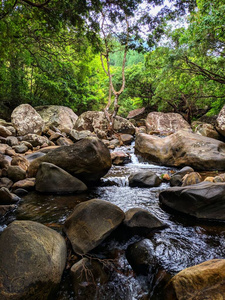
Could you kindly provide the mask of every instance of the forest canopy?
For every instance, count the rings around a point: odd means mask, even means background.
[[[124,88],[118,100],[119,114],[126,116],[129,110],[146,106],[152,110],[181,112],[189,121],[206,113],[211,115],[218,113],[225,101],[225,71],[225,4],[221,1],[156,0],[152,1],[130,0],[123,1],[117,0],[93,1],[25,0],[2,0],[0,6],[0,83],[1,117],[6,118],[16,106],[22,103],[28,103],[34,106],[54,104],[69,106],[78,114],[88,110],[102,110],[108,104],[110,78],[107,69],[107,56],[114,90],[119,92],[124,78]],[[123,73],[124,50],[126,54]],[[105,54],[101,62],[100,54]],[[103,18],[106,20],[103,27]]]

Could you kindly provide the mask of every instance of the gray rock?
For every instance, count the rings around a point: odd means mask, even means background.
[[[111,160],[110,153],[108,149],[99,139],[95,138],[87,138],[81,140],[74,144],[70,146],[63,146],[51,151],[44,156],[36,159],[32,161],[29,167],[28,172],[29,177],[35,177],[39,166],[43,162],[48,162],[58,166],[66,171],[84,182],[94,182],[98,180],[102,177],[107,173],[111,166]]]
[[[125,218],[123,222],[123,223],[126,227],[126,230],[128,230],[132,231],[132,234],[136,234],[143,235],[147,234],[152,231],[157,229],[161,229],[165,227],[165,224],[162,222],[152,214],[146,210],[139,208],[133,208],[128,210],[125,214]]]
[[[179,167],[187,165],[197,170],[225,170],[225,143],[217,140],[191,133],[183,131],[179,131],[171,135],[163,138],[162,138],[145,134],[139,134],[136,136],[135,147],[142,156],[146,157],[150,160],[164,165],[170,166],[174,166]]]
[[[66,220],[64,227],[64,231],[69,239],[72,245],[74,251],[78,254],[85,254],[90,251],[96,247],[113,231],[120,225],[124,218],[124,214],[122,210],[118,207],[110,202],[98,199],[94,199],[78,204],[75,209],[71,216]]]
[[[168,135],[176,132],[180,130],[184,130],[190,132],[191,132],[191,128],[187,121],[179,114],[175,113],[150,112],[148,115],[146,120],[147,134],[156,133],[163,135]]]
[[[134,187],[156,187],[160,185],[162,181],[154,172],[150,171],[139,171],[129,176],[128,181],[129,179],[129,186]]]
[[[13,149],[18,153],[22,154],[28,151],[28,147],[24,144],[22,143],[19,145],[13,146]]]
[[[75,124],[78,117],[73,111],[73,110],[67,107],[63,106],[51,105],[47,105],[49,106],[42,106],[34,107],[41,116],[45,123],[45,130],[58,128],[61,131],[66,131],[73,129]]]
[[[11,117],[11,121],[13,125],[16,129],[17,130],[17,134],[23,136],[27,134],[32,133],[40,135],[41,134],[44,127],[44,121],[34,108],[28,104],[21,104],[13,110]]]
[[[184,187],[176,187],[170,188],[160,193],[159,198],[160,202],[167,208],[174,211],[174,212],[186,214],[188,216],[198,219],[206,220],[225,221],[225,183],[213,183],[205,181],[198,184],[193,185]]]
[[[30,221],[14,221],[3,231],[0,237],[0,267],[1,271],[0,280],[0,298],[5,300],[12,299],[16,300],[23,299],[29,300],[42,299],[47,299],[61,281],[61,277],[65,266],[67,253],[65,241],[59,233],[41,224]]]
[[[225,136],[225,105],[224,105],[219,114],[216,121],[216,127],[219,132],[222,136]]]
[[[80,131],[73,129],[68,133],[68,134],[71,139],[75,142],[76,142],[82,139],[89,137],[96,137],[96,134],[95,134],[88,130],[84,130]]]
[[[11,146],[15,146],[19,144],[19,142],[17,138],[18,137],[13,136],[9,136],[6,138],[6,142],[9,146],[13,147]]]
[[[46,136],[42,136],[35,134],[28,134],[24,136],[23,137],[23,141],[29,142],[33,147],[41,146],[45,144],[49,145],[51,144],[47,137]]]
[[[5,127],[1,125],[0,126],[0,136],[5,137],[11,136],[12,134],[10,130],[9,130]]]
[[[50,163],[45,163],[45,162],[40,164],[36,177],[36,181],[35,188],[38,192],[63,194],[68,193],[79,193],[87,190],[87,186],[81,181],[71,175],[67,172],[60,168]]]

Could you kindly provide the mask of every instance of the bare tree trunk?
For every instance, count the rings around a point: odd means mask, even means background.
[[[128,50],[129,30],[129,26],[127,18],[126,19],[126,35],[127,33],[126,39],[126,43],[124,47],[124,53],[122,67],[122,84],[120,90],[118,91],[115,90],[112,80],[112,76],[110,67],[109,56],[110,51],[108,43],[107,37],[104,30],[104,25],[105,17],[102,13],[103,19],[102,25],[101,29],[103,34],[105,47],[105,53],[101,53],[101,61],[103,69],[105,72],[109,79],[109,91],[108,102],[104,110],[105,115],[107,120],[109,124],[108,129],[108,134],[111,135],[114,131],[114,127],[115,119],[117,115],[119,108],[118,101],[120,96],[124,90],[125,86],[125,69],[126,57]],[[112,114],[109,114],[109,110],[112,103],[112,92],[114,96],[114,108]],[[103,57],[105,58],[106,62],[107,70],[104,64]]]

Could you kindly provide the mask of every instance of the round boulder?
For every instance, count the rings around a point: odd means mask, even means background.
[[[122,210],[118,207],[110,202],[98,199],[94,199],[78,204],[75,209],[71,216],[66,220],[64,227],[64,231],[69,239],[72,245],[74,251],[78,254],[85,254],[90,251],[96,247],[113,231],[121,224],[124,218],[124,214]]]
[[[45,299],[52,293],[60,282],[63,271],[65,266],[67,253],[65,241],[61,235],[55,231],[39,223],[31,221],[14,221],[4,230],[0,237],[0,298],[6,300],[18,300],[22,299],[26,300]]]
[[[27,134],[32,133],[40,135],[41,134],[44,127],[44,121],[34,108],[28,104],[21,104],[13,110],[11,117],[11,121],[13,125],[16,129],[17,130],[17,134],[23,136]]]

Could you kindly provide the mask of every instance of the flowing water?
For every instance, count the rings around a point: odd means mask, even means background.
[[[65,220],[77,204],[83,201],[94,198],[98,198],[106,200],[117,205],[124,211],[134,207],[138,207],[146,209],[162,221],[167,224],[167,228],[153,234],[149,237],[154,245],[155,255],[160,262],[161,267],[169,274],[173,275],[183,269],[210,259],[217,258],[225,258],[225,226],[223,223],[219,224],[202,224],[187,220],[184,216],[174,216],[166,212],[160,207],[158,199],[159,192],[169,187],[168,183],[163,183],[157,188],[132,188],[128,186],[128,178],[130,174],[139,170],[150,170],[155,172],[160,176],[165,173],[173,173],[174,169],[155,165],[145,162],[133,153],[133,146],[125,148],[125,151],[131,155],[132,162],[123,166],[113,166],[109,172],[102,180],[102,185],[93,189],[87,193],[80,195],[60,196],[46,195],[42,195],[35,193],[30,193],[24,197],[19,205],[18,209],[5,220],[4,223],[10,222],[14,219],[27,219],[37,221],[57,230],[60,231]],[[115,257],[116,262],[116,266],[110,281],[103,290],[100,286],[97,299],[116,300],[122,299],[131,300],[154,299],[161,300],[161,297],[154,293],[150,288],[149,278],[142,276],[136,276],[128,263],[125,256],[125,251],[128,246],[138,240],[138,236],[126,241],[119,241],[115,239],[105,243],[105,249]],[[74,296],[66,272],[62,284],[57,300],[67,300],[80,299]],[[4,229],[6,225],[2,224],[0,231]]]

